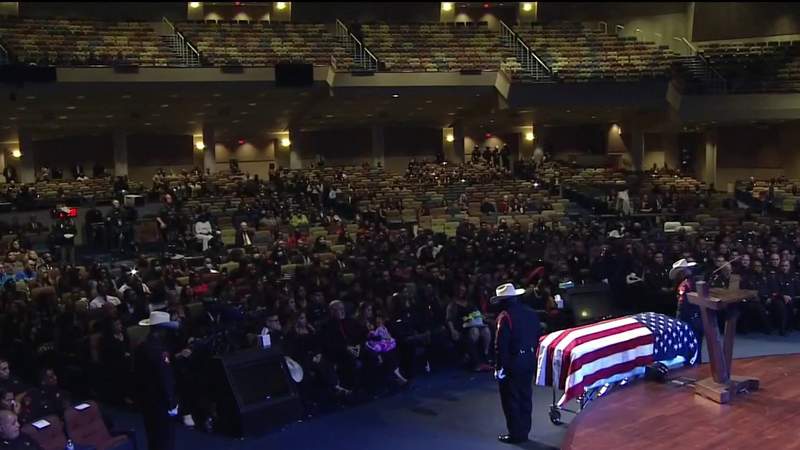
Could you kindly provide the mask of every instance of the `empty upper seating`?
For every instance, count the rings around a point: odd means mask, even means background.
[[[327,30],[325,24],[275,23],[262,23],[258,22],[244,23],[212,23],[188,22],[176,24],[177,29],[181,31],[188,40],[195,45],[206,63],[213,65],[234,64],[248,66],[270,66],[283,61],[297,61],[320,65],[330,65],[332,54],[337,60],[337,67],[349,69],[352,64],[352,59],[347,52],[345,46],[338,42],[335,36]]]
[[[797,91],[800,87],[800,63],[797,59],[798,49],[786,42],[776,42],[729,42],[704,44],[698,45],[698,49],[715,69],[726,79],[729,91],[738,92],[766,92]]]
[[[636,81],[645,78],[669,77],[674,56],[667,47],[639,41],[634,37],[620,37],[591,29],[580,23],[560,23],[523,25],[514,29],[517,33],[545,63],[549,65],[557,78],[567,82],[596,81],[600,79],[618,81]]]
[[[153,25],[147,22],[112,22],[77,19],[30,19],[8,18],[0,21],[0,38],[13,58],[21,63],[48,66],[71,66],[94,65],[131,64],[145,66],[167,66],[174,62],[174,55],[156,32]]]
[[[419,23],[415,24],[368,24],[362,25],[364,44],[378,59],[382,64],[381,70],[396,72],[443,72],[465,70],[499,70],[502,63],[509,59],[513,59],[513,52],[502,44],[498,34],[489,30],[484,24],[472,26],[460,25],[453,23]]]

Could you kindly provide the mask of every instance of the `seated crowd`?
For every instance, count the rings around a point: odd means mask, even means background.
[[[495,313],[488,304],[496,286],[508,281],[530,290],[528,298],[549,331],[575,324],[569,305],[562,307],[554,300],[564,283],[606,283],[619,310],[675,313],[674,283],[667,276],[672,262],[682,257],[697,260],[712,286],[728,286],[732,274],[739,275],[741,286],[759,290],[759,301],[750,303],[741,323],[743,330],[786,333],[798,325],[795,303],[800,296],[800,279],[797,274],[800,239],[795,226],[740,216],[738,225],[717,224],[716,229],[668,232],[656,222],[637,222],[635,218],[559,214],[555,220],[541,213],[562,200],[555,194],[530,193],[532,184],[511,179],[488,182],[465,175],[476,167],[452,165],[461,172],[440,180],[428,176],[432,164],[413,162],[405,176],[386,178],[381,170],[328,168],[272,172],[267,181],[237,174],[215,175],[238,201],[230,216],[210,214],[207,209],[191,207],[207,200],[190,196],[174,201],[174,185],[158,183],[156,189],[165,192],[165,203],[156,220],[162,233],[164,252],[154,257],[139,253],[130,265],[112,265],[88,260],[81,266],[50,254],[31,252],[19,238],[5,256],[0,308],[3,325],[0,337],[0,408],[14,412],[22,423],[62,410],[72,396],[130,405],[137,394],[132,355],[144,329],[137,324],[153,311],[165,311],[181,325],[172,342],[183,423],[213,427],[218,408],[209,377],[201,376],[211,355],[259,346],[258,335],[269,329],[271,342],[299,364],[305,375],[297,386],[309,414],[328,405],[369,398],[405,385],[419,375],[454,363],[478,371],[490,371]],[[453,199],[465,207],[454,213],[422,201],[413,220],[395,222],[381,209],[405,210],[409,205],[392,205],[390,200],[407,188],[410,201],[420,192],[447,206],[449,188],[463,187]],[[460,218],[456,227],[444,229],[424,218],[435,210],[451,219]],[[219,219],[229,220],[234,233],[228,242],[218,231]],[[472,198],[478,191],[500,193],[498,198],[482,197],[477,212]],[[439,165],[445,175],[451,165]]]

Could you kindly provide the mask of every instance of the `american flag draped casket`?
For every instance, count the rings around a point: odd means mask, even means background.
[[[687,324],[676,319],[658,313],[643,313],[604,321],[579,327],[552,332],[541,337],[537,351],[537,362],[536,385],[555,387],[565,392],[558,402],[558,406],[583,394],[585,390],[604,384],[643,375],[646,366],[659,360],[670,366],[680,363],[693,364],[698,356],[699,347],[696,337]]]

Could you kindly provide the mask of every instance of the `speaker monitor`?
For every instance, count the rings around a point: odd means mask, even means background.
[[[275,67],[276,86],[281,87],[305,87],[313,85],[313,65],[300,63],[278,63]]]
[[[259,435],[277,427],[300,419],[302,415],[302,405],[294,383],[290,378],[283,354],[274,347],[266,350],[256,349],[243,351],[215,359],[216,365],[216,384],[220,389],[217,393],[218,421],[218,429],[224,433],[238,437]]]
[[[572,311],[576,325],[581,325],[598,321],[610,317],[615,316],[618,312],[612,302],[609,287],[602,283],[583,285],[565,290],[565,303]]]

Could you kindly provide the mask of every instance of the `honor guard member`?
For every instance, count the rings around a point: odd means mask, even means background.
[[[536,363],[536,350],[541,332],[538,314],[529,306],[520,301],[520,296],[525,293],[525,289],[516,289],[513,284],[507,283],[496,288],[496,296],[491,298],[491,304],[496,305],[502,310],[497,319],[497,327],[495,357],[496,366],[495,377],[498,381],[502,407],[506,420],[508,433],[497,437],[501,442],[514,444],[527,441],[531,429],[532,411],[532,386]]]
[[[136,379],[138,383],[139,401],[147,437],[148,449],[153,450],[170,450],[174,449],[175,436],[173,419],[178,413],[178,405],[173,364],[173,356],[168,347],[167,332],[178,328],[178,322],[170,321],[169,313],[158,311],[152,311],[148,319],[140,321],[140,325],[150,327],[150,331],[146,339],[136,350],[135,359]]]

